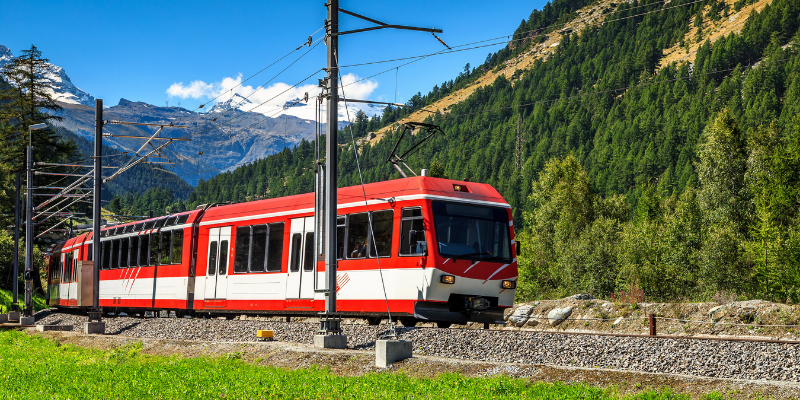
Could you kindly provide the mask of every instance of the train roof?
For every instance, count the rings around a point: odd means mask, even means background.
[[[510,208],[498,191],[488,184],[420,176],[372,183],[364,185],[363,191],[361,185],[339,188],[337,194],[337,200],[338,208],[356,207],[364,204],[365,193],[370,205],[393,201],[426,197],[460,199],[469,201],[482,202],[488,205],[500,206]],[[307,193],[292,196],[219,206],[210,209],[203,215],[203,222],[215,222],[253,215],[274,214],[284,212],[313,211],[314,203],[314,193]],[[464,191],[456,191],[457,186]]]

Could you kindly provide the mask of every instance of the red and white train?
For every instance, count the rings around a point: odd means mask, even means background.
[[[503,323],[503,311],[513,304],[518,274],[511,207],[491,185],[427,177],[413,177],[365,185],[366,200],[361,186],[338,189],[337,248],[337,311],[346,317],[365,317],[374,325],[390,311],[405,325],[414,325],[418,321],[433,321],[442,326],[465,322]],[[102,229],[99,291],[101,308],[108,313],[142,314],[148,311],[172,310],[178,315],[314,315],[324,310],[325,294],[318,286],[324,285],[324,262],[317,262],[314,241],[314,194],[307,194],[228,205],[201,206],[192,211]],[[48,304],[63,309],[87,310],[85,300],[79,303],[81,287],[92,283],[78,273],[79,262],[92,260],[92,233],[85,233],[55,246],[48,268]],[[370,213],[374,232],[369,233]]]

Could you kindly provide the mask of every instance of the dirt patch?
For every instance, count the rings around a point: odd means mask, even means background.
[[[657,333],[664,335],[699,337],[742,337],[777,340],[800,340],[800,306],[775,303],[759,300],[754,300],[726,303],[616,303],[600,300],[578,300],[571,297],[559,300],[549,300],[517,304],[505,313],[507,318],[518,308],[525,306],[533,306],[528,319],[523,322],[510,323],[503,329],[512,330],[526,330],[564,332],[595,332],[629,334],[649,334],[648,316],[652,313],[656,318]],[[548,319],[548,314],[552,309],[571,307],[572,312],[569,318],[557,326],[552,326]]]
[[[717,40],[726,36],[732,33],[740,33],[750,15],[755,11],[760,12],[768,5],[772,3],[772,0],[760,0],[752,4],[744,7],[738,12],[733,13],[727,18],[723,18],[716,22],[710,20],[707,16],[710,6],[705,7],[702,25],[700,28],[694,27],[694,17],[689,21],[690,27],[689,32],[685,35],[684,40],[686,47],[681,47],[679,43],[668,49],[664,50],[664,55],[659,64],[659,68],[666,66],[673,62],[694,62],[698,49],[706,40],[710,40],[712,44]],[[734,11],[734,5],[737,0],[724,0],[728,4],[730,11]],[[701,30],[701,40],[697,40],[698,30]]]
[[[622,395],[667,388],[699,398],[706,393],[717,391],[729,398],[754,398],[758,397],[797,398],[800,394],[800,385],[780,382],[715,379],[669,374],[657,374],[609,369],[560,367],[543,365],[479,362],[424,356],[417,356],[394,364],[386,369],[376,368],[374,361],[374,353],[370,351],[348,350],[323,350],[304,345],[276,342],[252,342],[244,343],[141,339],[113,336],[86,335],[68,332],[51,332],[41,333],[29,330],[30,334],[38,334],[60,343],[102,350],[111,350],[132,343],[142,343],[142,354],[162,356],[197,357],[217,357],[236,354],[245,361],[257,365],[293,369],[307,368],[313,366],[328,367],[333,374],[341,376],[355,376],[371,373],[395,372],[414,377],[434,377],[443,373],[459,373],[466,376],[481,377],[503,375],[528,379],[534,382],[555,382],[576,383],[604,387],[613,387]]]

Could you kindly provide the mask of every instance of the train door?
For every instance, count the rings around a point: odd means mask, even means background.
[[[211,228],[209,234],[208,254],[206,270],[205,295],[205,299],[225,299],[227,296],[227,283],[230,235],[231,227],[223,227],[219,228]]]
[[[313,276],[316,263],[314,247],[314,217],[291,219],[289,266],[289,275],[287,281],[287,286],[286,299],[310,299],[314,297]]]

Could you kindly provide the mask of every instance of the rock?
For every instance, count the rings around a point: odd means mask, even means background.
[[[612,326],[616,326],[623,321],[624,318],[622,317],[620,317],[616,319],[612,324]]]
[[[548,319],[552,327],[553,326],[557,326],[565,320],[571,315],[573,308],[571,307],[564,308],[558,308],[551,310],[548,314]]]
[[[722,305],[714,307],[713,308],[709,310],[709,316],[712,322],[715,323],[722,319],[725,315],[725,312],[728,306],[726,305]]]
[[[539,304],[538,301],[532,305],[525,305],[521,306],[514,310],[513,314],[508,318],[509,323],[517,327],[523,326],[528,320],[535,306]]]
[[[745,307],[747,308],[743,308],[739,311],[738,315],[740,319],[743,323],[750,323],[754,322],[757,312],[755,308],[749,307]]]
[[[594,300],[594,297],[589,293],[584,293],[582,294],[576,294],[572,296],[571,296],[567,298],[578,300]]]

